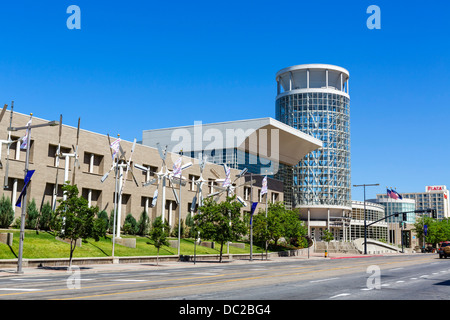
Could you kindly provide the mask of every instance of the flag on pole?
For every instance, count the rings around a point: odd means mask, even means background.
[[[29,170],[26,175],[24,181],[24,186],[17,200],[15,205],[18,207],[21,207],[21,202],[23,197],[26,193],[26,190],[29,183],[33,174],[34,174],[35,170]]]
[[[157,202],[158,190],[157,188],[154,193],[152,203],[151,202],[151,207],[155,207]]]
[[[32,119],[30,119],[27,124],[28,129],[27,127],[25,135],[22,139],[22,142],[20,146],[20,149],[27,149],[28,142],[29,130],[29,126],[31,125]]]
[[[263,195],[267,193],[267,176],[265,176],[262,181],[262,184],[261,195]]]
[[[114,159],[118,153],[119,152],[120,144],[121,139],[119,138],[117,139],[113,142],[111,143],[110,147],[113,151],[112,157],[113,161]]]
[[[392,189],[389,189],[388,187],[387,192],[387,196],[391,198],[396,200],[398,199],[402,199],[402,197],[399,193]]]
[[[251,208],[250,224],[251,226],[252,224],[252,220],[255,210],[257,206],[258,202],[253,202]]]
[[[173,168],[173,174],[176,178],[177,177],[181,175],[181,171],[182,157],[181,157],[174,163]]]
[[[230,177],[231,173],[231,169],[229,168],[224,164],[225,174],[226,172],[226,177],[224,181],[222,186],[225,187],[227,187],[231,185],[231,179]]]
[[[398,199],[402,200],[402,196],[395,190],[393,190],[393,191],[397,197]]]

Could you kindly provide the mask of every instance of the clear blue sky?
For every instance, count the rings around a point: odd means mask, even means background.
[[[435,1],[432,5],[421,1],[222,1],[112,1],[60,0],[56,1],[3,1],[0,6],[0,32],[2,43],[0,55],[0,88],[2,104],[15,100],[15,111],[51,120],[57,119],[62,112],[64,124],[75,126],[80,116],[82,128],[104,134],[118,134],[127,140],[142,139],[142,130],[173,126],[192,125],[196,119],[205,123],[271,116],[275,118],[276,72],[284,67],[307,63],[327,63],[345,67],[350,73],[351,119],[352,184],[379,183],[380,187],[367,189],[368,199],[386,191],[385,186],[396,187],[399,192],[422,192],[426,185],[446,184],[450,187],[448,121],[450,113],[450,5],[448,1]],[[367,7],[374,4],[381,8],[381,30],[370,30],[366,27]],[[70,30],[66,27],[67,7],[73,4],[81,8],[81,30]],[[352,189],[353,199],[362,200],[362,189]]]

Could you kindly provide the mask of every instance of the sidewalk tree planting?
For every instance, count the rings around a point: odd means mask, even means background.
[[[98,211],[98,207],[89,207],[88,201],[81,196],[78,196],[78,189],[76,185],[65,184],[62,188],[63,192],[66,196],[66,200],[59,200],[59,206],[55,209],[56,230],[57,236],[62,239],[66,239],[70,240],[70,253],[69,268],[72,264],[73,253],[76,247],[76,241],[81,238],[81,239],[94,238],[97,242],[99,239],[98,234],[95,230],[95,218]]]
[[[159,216],[155,219],[154,219],[150,233],[150,238],[153,242],[153,244],[157,249],[157,266],[159,263],[159,256],[160,248],[163,246],[168,246],[169,244],[167,238],[169,234],[170,227],[166,220],[163,224],[162,216]]]
[[[212,240],[220,244],[220,262],[222,262],[223,251],[223,247],[226,242],[238,241],[247,231],[247,227],[241,216],[241,209],[242,205],[240,202],[234,201],[234,197],[227,197],[226,201],[216,203],[212,197],[204,199],[203,206],[199,208],[199,213],[194,216],[195,223],[203,238]]]

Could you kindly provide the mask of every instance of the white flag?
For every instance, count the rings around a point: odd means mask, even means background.
[[[177,177],[181,175],[181,171],[182,157],[181,157],[174,163],[173,168],[173,173],[175,177]]]
[[[119,151],[120,145],[120,143],[121,139],[119,138],[115,140],[115,141],[111,143],[110,147],[113,151],[112,159],[114,160],[115,157]]]
[[[265,176],[262,181],[262,184],[261,195],[263,195],[267,193],[267,176]]]
[[[27,128],[26,132],[24,137],[22,138],[22,142],[20,146],[20,149],[27,149],[29,133],[29,129]],[[32,121],[32,119],[30,119],[27,124],[27,127],[29,127],[31,125]]]
[[[224,164],[225,171],[226,173],[226,177],[224,181],[222,186],[225,187],[227,187],[231,185],[231,180],[230,176],[231,172],[231,169],[229,168]]]

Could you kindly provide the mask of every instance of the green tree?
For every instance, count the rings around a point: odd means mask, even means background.
[[[97,213],[97,219],[94,220],[94,238],[106,238],[106,233],[107,235],[109,221],[107,213],[105,210],[103,210]]]
[[[146,211],[144,211],[146,210],[142,211],[140,218],[137,224],[137,234],[139,235],[144,236],[149,234],[150,224],[150,219]]]
[[[195,238],[196,237],[196,233],[194,221],[192,214],[189,212],[186,217],[185,222],[186,226],[186,230],[185,232],[187,237],[191,238]]]
[[[11,199],[3,194],[1,199],[0,200],[0,228],[7,228],[10,226],[14,219],[14,211],[11,204]]]
[[[261,243],[261,248],[264,248],[265,246],[266,241],[268,241],[270,235],[269,234],[267,224],[267,219],[265,215],[265,211],[260,210],[257,214],[254,215],[252,220],[253,228],[253,238],[256,243]]]
[[[163,246],[168,246],[169,244],[167,237],[169,236],[169,232],[170,228],[167,221],[163,222],[162,218],[163,217],[159,216],[153,221],[152,226],[150,233],[150,238],[153,242],[153,244],[157,249],[157,266],[159,263],[159,256],[160,248]]]
[[[425,243],[431,243],[435,247],[439,242],[446,241],[450,239],[450,226],[448,223],[447,219],[441,220],[437,220],[425,215],[417,219],[414,225],[413,230],[418,238],[422,240],[425,239]],[[424,225],[428,226],[427,227],[427,236],[424,235]]]
[[[42,206],[42,207],[40,211],[39,228],[42,230],[46,230],[46,231],[50,230],[53,222],[54,216],[53,212],[52,207],[48,201]]]
[[[94,230],[94,220],[98,211],[98,207],[89,207],[87,200],[80,196],[78,196],[78,189],[76,185],[63,184],[62,190],[66,196],[66,200],[59,200],[60,205],[56,208],[55,215],[55,224],[58,237],[70,240],[70,253],[69,268],[72,264],[73,253],[76,247],[76,241],[81,238],[86,239],[92,237],[97,241],[100,239]]]
[[[134,235],[137,233],[138,229],[138,225],[136,220],[131,213],[128,213],[126,216],[122,230],[123,229],[124,234]]]
[[[201,233],[203,238],[212,240],[220,244],[220,262],[222,262],[223,248],[224,243],[230,241],[236,241],[246,234],[247,230],[245,223],[241,218],[241,214],[240,210],[242,206],[240,202],[233,201],[235,197],[227,197],[226,201],[217,204],[212,198],[207,198],[204,202],[198,213],[194,218]]]
[[[292,210],[285,210],[283,216],[283,222],[282,220],[283,228],[283,235],[288,243],[293,246],[297,247],[302,246],[300,247],[305,247],[307,242],[305,238],[307,234],[307,229],[303,221],[301,221],[299,212]]]
[[[39,212],[36,205],[34,198],[28,204],[26,209],[25,228],[28,229],[38,229]]]
[[[330,241],[334,240],[333,234],[327,229],[325,229],[322,233],[321,239],[327,243],[327,252],[328,250],[328,246]]]

